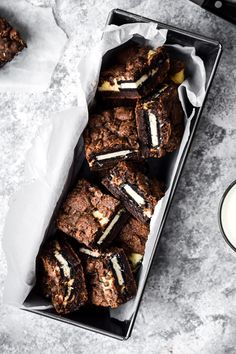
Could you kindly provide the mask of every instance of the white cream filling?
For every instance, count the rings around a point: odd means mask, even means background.
[[[159,69],[152,69],[150,73],[142,75],[136,82],[125,82],[120,84],[119,87],[121,89],[136,89],[146,81],[149,77],[154,75],[158,70]]]
[[[57,250],[54,253],[55,258],[56,258],[61,265],[61,267],[63,271],[65,277],[70,278],[70,268],[67,261],[66,260]]]
[[[96,210],[92,212],[93,216],[97,219],[98,219],[99,222],[101,226],[102,226],[106,225],[109,221],[109,219],[100,212],[97,210]]]
[[[111,153],[109,153],[101,155],[97,155],[96,158],[98,161],[108,159],[114,158],[122,156],[125,156],[133,152],[130,150],[122,150],[124,151],[119,151]]]
[[[157,121],[156,117],[153,113],[149,112],[148,114],[149,122],[151,137],[152,146],[154,147],[158,146],[159,142],[157,126]]]
[[[138,86],[136,82],[123,82],[125,83],[120,83],[119,87],[121,90],[124,89],[136,89]]]
[[[145,201],[143,197],[138,194],[132,187],[129,186],[131,185],[125,184],[123,188],[124,188],[127,194],[139,205],[145,205]]]
[[[148,79],[149,77],[154,75],[158,70],[158,68],[154,69],[153,69],[147,74],[142,75],[136,82],[121,82],[119,85],[116,79],[114,79],[114,83],[113,85],[106,81],[99,87],[98,86],[98,91],[119,91],[123,89],[136,89]]]
[[[122,274],[121,268],[119,264],[116,256],[115,256],[111,258],[112,265],[114,270],[116,274],[117,279],[120,286],[122,286],[124,284],[124,280]]]
[[[65,305],[67,301],[70,297],[71,293],[74,288],[72,286],[74,282],[74,279],[70,279],[72,280],[68,281],[67,286],[68,286],[67,290],[67,294],[65,298],[64,299],[63,304]]]
[[[103,233],[99,240],[97,242],[98,245],[102,244],[103,242],[106,238],[112,229],[119,219],[124,210],[122,208],[115,216],[110,223]]]
[[[162,88],[160,88],[158,92],[159,94],[166,90],[169,86],[168,84],[164,84]]]
[[[82,247],[78,250],[81,252],[90,256],[95,257],[96,257],[96,258],[100,256],[100,253],[96,251],[92,251],[88,249]]]
[[[153,99],[151,101],[145,102],[143,103],[142,107],[144,110],[148,110],[149,108],[150,103],[156,102],[154,101],[159,97],[162,92],[166,90],[169,86],[170,85],[164,84],[162,88],[160,89],[159,90],[156,94],[153,95]]]

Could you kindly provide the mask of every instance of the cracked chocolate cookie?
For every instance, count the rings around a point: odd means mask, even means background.
[[[83,270],[79,257],[65,240],[55,239],[45,243],[37,258],[37,284],[44,296],[51,299],[53,305],[57,313],[66,314],[77,310],[88,301],[88,297]]]
[[[0,18],[0,67],[1,67],[11,60],[20,52],[27,46],[25,42],[21,37],[19,33],[8,23],[6,19],[2,18]]]
[[[134,112],[133,108],[125,107],[118,107],[113,109],[101,112],[100,114],[94,114],[90,116],[89,121],[84,133],[85,147],[86,157],[90,167],[93,170],[111,167],[119,161],[124,159],[131,160],[138,160],[140,153]]]
[[[141,47],[137,45],[133,45],[120,51],[120,53],[115,56],[111,61],[113,63],[109,67],[102,69],[98,86],[98,95],[107,101],[112,101],[114,105],[121,104],[123,100],[125,106],[128,102],[135,105],[137,99],[151,93],[159,84],[163,82],[167,75],[170,66],[168,53],[163,46],[156,49],[152,49],[148,47]]]
[[[132,271],[136,271],[139,267],[142,261],[145,249],[145,246],[148,238],[149,232],[149,225],[145,224],[141,222],[135,218],[131,217],[121,230],[117,238],[117,243],[119,247],[123,248],[125,252],[131,266]]]
[[[98,257],[88,256],[85,262],[86,264],[85,269],[87,280],[89,297],[89,301],[94,305],[99,306],[115,308],[131,299],[136,295],[137,289],[135,281],[127,258],[123,250],[119,248],[112,248]]]
[[[144,255],[145,247],[148,238],[149,232],[149,225],[145,224],[141,222],[135,218],[131,217],[124,226],[121,230],[119,235],[116,240],[120,243],[121,247],[125,249],[128,253],[137,253],[143,255]]]
[[[109,171],[109,174],[102,179],[103,184],[116,198],[120,199],[128,211],[136,218],[142,222],[149,222],[158,201],[164,196],[163,185],[155,179],[149,179],[145,174],[141,172],[139,168],[131,163],[123,162],[118,163],[114,168]]]
[[[119,232],[127,218],[127,215],[126,211],[119,201],[112,196],[104,193],[97,187],[82,178],[78,183],[74,190],[70,193],[62,206],[57,219],[57,227],[66,234],[71,236],[81,243],[91,248],[96,247],[106,247],[114,238]]]
[[[155,157],[159,158],[163,156],[168,152],[171,152],[177,149],[181,141],[184,129],[184,114],[178,96],[177,85],[173,84],[163,84],[156,93],[149,97],[138,101],[136,108],[136,119],[138,134],[141,143],[142,151],[143,158],[151,157]]]

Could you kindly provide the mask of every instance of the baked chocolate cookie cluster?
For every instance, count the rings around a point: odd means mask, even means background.
[[[119,51],[111,61],[112,64],[102,70],[98,86],[98,94],[105,102],[105,100],[112,104],[119,102],[123,104],[125,98],[132,106],[138,98],[149,95],[157,85],[163,82],[170,67],[170,60],[168,55],[164,48],[160,47],[154,50],[148,47],[141,47],[132,43],[132,45],[124,46],[122,50]]]
[[[57,235],[51,240],[44,244],[38,256],[38,285],[44,295],[50,299],[56,311],[63,314],[78,310],[84,303],[105,307],[116,308],[134,297],[137,291],[135,278],[137,270],[141,264],[149,232],[149,226],[155,207],[165,193],[164,183],[150,176],[145,162],[150,158],[159,158],[177,149],[180,143],[184,128],[183,120],[184,116],[177,92],[178,86],[184,79],[184,63],[171,59],[165,47],[154,49],[129,44],[117,52],[107,65],[102,68],[96,96],[96,104],[91,111],[88,124],[84,132],[85,152],[90,171],[90,177],[79,180],[75,187],[67,196],[56,218]],[[96,179],[96,186],[89,178]]]
[[[132,45],[130,49],[126,47],[114,56],[106,66],[102,68],[97,91],[97,107],[90,117],[89,122],[84,134],[86,157],[91,169],[96,170],[113,167],[119,161],[131,161],[142,162],[146,159],[152,157],[159,158],[177,149],[182,138],[184,127],[184,114],[178,96],[178,85],[184,81],[184,67],[183,63],[170,57],[165,47],[160,47],[155,50]]]
[[[18,54],[27,46],[25,42],[22,38],[18,31],[11,26],[7,21],[6,19],[2,18],[0,18],[0,67],[1,67],[11,60]]]

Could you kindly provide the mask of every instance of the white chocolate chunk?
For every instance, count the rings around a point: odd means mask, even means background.
[[[109,234],[112,229],[119,219],[124,210],[125,209],[121,209],[115,216],[110,223],[103,233],[99,240],[97,242],[98,245],[101,245],[106,238]]]
[[[184,69],[182,69],[182,70],[178,72],[171,76],[171,80],[175,83],[178,84],[182,84],[182,82],[183,82],[185,78]]]
[[[96,210],[92,212],[93,216],[97,219],[98,219],[99,222],[101,226],[102,226],[106,225],[109,221],[109,219],[100,212],[97,210]]]
[[[97,155],[96,158],[98,161],[114,158],[118,157],[125,156],[133,152],[134,151],[128,150],[122,150],[124,151],[119,151],[111,153],[109,153],[101,155]]]
[[[119,264],[116,256],[115,256],[111,258],[112,265],[114,270],[116,274],[117,279],[120,286],[122,286],[124,284],[124,280],[122,274],[121,268]]]
[[[98,87],[98,91],[114,91],[119,92],[119,86],[116,79],[114,79],[114,84],[112,84],[108,81],[104,81],[101,86]]]
[[[128,258],[132,265],[132,267],[134,270],[141,261],[142,261],[143,255],[142,255],[138,253],[133,253],[135,252],[131,253],[128,257]]]
[[[66,260],[57,250],[54,253],[55,258],[56,258],[61,265],[61,267],[63,271],[65,277],[70,278],[70,268],[67,261]]]
[[[148,62],[150,66],[150,63],[152,59],[152,58],[156,53],[156,51],[155,51],[151,49],[150,49],[148,53]]]
[[[150,209],[148,208],[146,208],[146,210],[145,208],[143,212],[144,216],[145,216],[149,218],[151,218],[152,214]]]
[[[157,126],[157,121],[156,117],[153,113],[149,112],[148,114],[149,122],[151,137],[152,146],[155,147],[159,145],[159,140]]]
[[[105,291],[113,288],[114,286],[114,280],[113,275],[111,271],[109,271],[106,276],[107,276],[107,278],[105,277],[101,277],[102,286]]]
[[[130,185],[126,184],[125,184],[123,188],[124,188],[127,194],[139,205],[145,205],[145,201],[143,197],[138,194]]]

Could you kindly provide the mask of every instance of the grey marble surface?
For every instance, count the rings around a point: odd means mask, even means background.
[[[3,252],[0,248],[0,353],[111,353],[173,353],[177,354],[204,353],[236,353],[236,254],[226,245],[219,232],[217,221],[217,210],[220,198],[227,185],[236,178],[236,97],[235,93],[236,65],[236,50],[235,45],[236,27],[205,11],[186,0],[132,0],[119,0],[115,1],[99,0],[55,0],[27,0],[33,4],[41,6],[52,5],[57,22],[66,32],[70,38],[66,51],[54,74],[51,87],[47,92],[40,94],[17,94],[1,93],[0,98],[1,115],[0,126],[0,143],[1,147],[0,170],[0,230],[1,236],[9,199],[22,181],[25,154],[38,127],[49,119],[50,112],[60,109],[75,103],[74,75],[80,55],[101,35],[93,29],[102,29],[109,11],[113,8],[122,8],[217,39],[223,44],[224,52],[205,106],[199,126],[177,189],[148,281],[131,339],[126,342],[121,342],[16,309],[2,304],[2,293],[6,271],[6,264]]]

